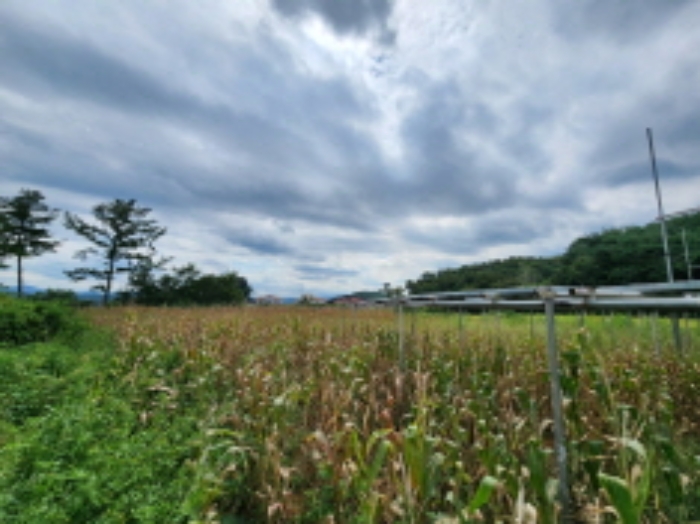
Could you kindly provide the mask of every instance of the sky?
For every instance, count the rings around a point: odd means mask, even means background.
[[[23,188],[41,190],[50,206],[89,218],[93,206],[119,198],[138,200],[168,231],[156,246],[178,266],[192,262],[205,272],[236,271],[248,279],[256,295],[336,294],[402,284],[428,271],[512,256],[559,255],[579,236],[615,227],[650,223],[657,215],[645,128],[653,129],[666,213],[700,206],[700,1],[696,0],[394,0],[122,0],[114,3],[89,0],[1,0],[0,5],[0,195],[14,196]],[[25,283],[39,287],[74,288],[63,272],[80,264],[73,254],[88,245],[58,222],[53,229],[61,245],[57,252],[25,261]],[[0,270],[0,281],[11,284],[14,272]]]

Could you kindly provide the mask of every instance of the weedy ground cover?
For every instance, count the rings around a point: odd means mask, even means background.
[[[0,523],[187,522],[181,505],[190,487],[191,469],[186,462],[199,454],[202,412],[183,407],[174,415],[161,393],[135,386],[124,377],[119,354],[115,353],[113,336],[88,328],[79,335],[72,330],[68,338],[63,332],[49,341],[8,346],[0,350]],[[144,408],[156,404],[160,406],[146,420]],[[162,369],[161,362],[155,363],[146,373]]]
[[[549,392],[542,317],[522,315],[457,315],[414,313],[404,317],[406,366],[399,366],[396,314],[389,310],[303,309],[298,307],[222,309],[118,309],[95,312],[93,320],[116,331],[119,378],[135,391],[140,419],[177,421],[196,406],[201,441],[191,450],[189,488],[177,502],[184,516],[202,522],[554,522],[561,516],[553,495],[556,491]],[[700,519],[700,405],[697,401],[700,366],[695,350],[681,358],[672,351],[667,322],[646,317],[604,316],[582,319],[573,314],[558,320],[573,509],[571,522],[690,522]],[[697,320],[685,322],[698,341]]]
[[[74,314],[73,310],[64,303],[51,301],[37,301],[21,300],[5,294],[0,293],[0,349],[58,338],[63,341],[69,342],[83,332],[85,327],[83,319]]]

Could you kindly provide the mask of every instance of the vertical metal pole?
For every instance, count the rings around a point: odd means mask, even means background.
[[[657,166],[653,141],[652,130],[647,128],[647,134],[652,167],[652,171],[655,187],[661,232],[664,252],[664,256],[666,267],[668,282],[674,282],[671,260],[669,249],[665,217],[663,206],[660,186]]]
[[[547,340],[548,360],[554,430],[555,452],[559,484],[558,489],[558,498],[562,508],[563,521],[567,522],[570,517],[570,497],[568,477],[568,466],[563,406],[563,398],[560,381],[560,369],[557,346],[555,324],[554,297],[549,291],[544,298],[547,327]]]
[[[657,166],[653,141],[652,130],[647,128],[647,134],[652,167],[652,172],[655,186],[663,246],[668,281],[672,283],[674,280],[670,253],[669,249],[665,215],[663,206]],[[672,313],[671,321],[675,344],[678,352],[682,352],[682,342],[678,316]]]
[[[682,228],[682,240],[684,248],[684,253],[687,270],[688,278],[689,281],[692,280],[692,268],[687,241],[686,236],[686,232],[685,228]]]

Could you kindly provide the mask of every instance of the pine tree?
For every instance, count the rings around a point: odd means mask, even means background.
[[[25,258],[39,256],[56,250],[58,242],[52,239],[49,227],[58,214],[57,210],[51,208],[44,203],[45,198],[40,191],[34,190],[22,189],[18,195],[12,198],[6,197],[0,197],[0,260],[5,257],[14,257],[16,261],[17,275],[17,296],[23,296],[23,263]]]
[[[115,278],[120,273],[131,273],[139,261],[152,256],[155,251],[154,244],[167,230],[158,226],[157,221],[147,218],[152,209],[137,206],[136,201],[117,199],[111,202],[99,204],[92,209],[97,225],[89,223],[78,216],[67,212],[65,216],[65,226],[94,245],[78,252],[75,257],[84,260],[91,256],[98,256],[102,261],[101,267],[81,267],[65,272],[72,280],[79,281],[91,278],[100,282],[92,288],[103,293],[103,305],[109,302]]]

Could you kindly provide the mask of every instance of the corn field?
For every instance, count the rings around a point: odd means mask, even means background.
[[[172,417],[197,399],[207,398],[201,417],[203,446],[192,464],[192,488],[186,504],[201,522],[344,523],[515,523],[700,522],[700,362],[690,342],[700,340],[697,318],[684,322],[690,349],[683,358],[674,354],[667,322],[632,316],[559,316],[558,332],[572,508],[564,515],[556,501],[557,488],[543,315],[468,315],[416,312],[404,316],[405,361],[400,362],[397,317],[391,309],[360,310],[292,307],[208,309],[108,309],[90,312],[96,322],[116,332],[124,378],[143,391],[141,420],[146,423],[155,410],[168,410]],[[139,370],[158,364],[157,378]]]

